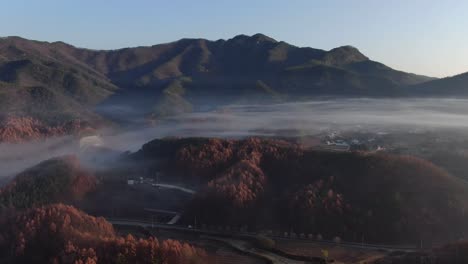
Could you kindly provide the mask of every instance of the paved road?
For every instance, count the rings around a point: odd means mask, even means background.
[[[194,190],[179,186],[170,184],[159,184],[161,183],[155,184],[153,182],[152,186],[163,188],[176,189],[183,192],[191,194],[195,194],[197,192]]]
[[[322,240],[317,240],[299,239],[279,237],[271,236],[275,239],[289,240],[299,242],[313,243],[317,244],[328,245],[338,245],[345,248],[373,250],[397,251],[412,252],[416,252],[420,250],[419,248],[405,245],[389,245],[367,244],[346,242],[342,242],[338,244],[332,241]],[[206,230],[189,228],[181,226],[164,224],[156,223],[152,223],[147,221],[143,221],[128,219],[106,219],[111,223],[117,225],[132,226],[151,227],[163,229],[182,231],[194,232],[207,235],[219,235],[224,236],[229,234],[225,232],[211,231]],[[254,236],[258,234],[253,233],[233,233],[229,235],[236,236]]]
[[[167,224],[169,225],[173,225],[177,223],[181,217],[181,214],[176,214]]]
[[[420,247],[409,245],[395,245],[373,244],[364,243],[346,242],[342,242],[338,243],[330,240],[325,240],[303,239],[290,238],[279,236],[270,236],[276,240],[298,241],[306,243],[311,243],[327,245],[335,246],[337,245],[350,248],[362,249],[371,250],[380,250],[393,251],[416,252],[421,250]]]
[[[158,213],[168,214],[175,215],[166,223],[169,225],[173,225],[177,223],[180,219],[182,215],[183,214],[178,212],[172,211],[164,210],[148,208],[144,208],[144,210],[149,212]]]
[[[243,252],[249,253],[255,255],[264,259],[268,259],[272,264],[306,264],[311,262],[292,260],[292,259],[280,256],[271,252],[254,247],[248,242],[244,240],[213,237],[208,236],[201,238],[206,238],[212,240],[222,242],[229,245],[234,248]]]
[[[157,183],[145,182],[147,181],[144,182],[152,185],[150,186],[162,188],[175,189],[192,195],[196,193],[196,191],[195,190],[179,186],[170,184]],[[145,210],[149,211],[167,213],[176,215],[168,222],[166,223],[169,225],[174,225],[180,220],[182,213],[180,212],[176,212],[164,210],[155,209],[145,208]]]
[[[222,242],[229,245],[234,248],[238,250],[252,254],[262,258],[270,260],[272,264],[305,264],[309,262],[307,262],[294,260],[280,256],[268,251],[259,249],[252,246],[249,242],[239,239],[223,238],[215,237],[216,233],[211,231],[211,236],[205,236],[201,238],[203,238]],[[154,224],[141,221],[125,220],[112,220],[108,219],[108,221],[115,225],[136,226],[148,227],[157,228],[164,228],[169,229],[167,225],[158,224]],[[202,232],[205,234],[209,232],[196,229],[184,228],[186,227],[171,226],[170,229],[174,230],[196,232]]]
[[[161,209],[147,208],[143,208],[144,211],[152,212],[154,213],[158,213],[174,215],[178,214],[178,212],[174,211],[165,210]]]

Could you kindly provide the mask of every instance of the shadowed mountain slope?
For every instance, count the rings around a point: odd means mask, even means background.
[[[407,94],[406,86],[429,81],[433,78],[396,71],[380,63],[372,61],[355,48],[350,46],[339,47],[328,51],[318,49],[297,47],[261,34],[250,36],[240,35],[228,40],[182,39],[178,41],[146,47],[139,47],[105,51],[78,48],[62,42],[43,42],[14,37],[0,38],[0,110],[2,114],[33,118],[46,124],[55,125],[73,120],[83,120],[98,124],[102,115],[113,118],[122,115],[130,117],[158,117],[184,112],[209,109],[218,105],[237,103],[273,102],[304,99],[316,96],[398,96]]]

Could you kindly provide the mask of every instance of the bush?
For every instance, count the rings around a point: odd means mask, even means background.
[[[255,238],[255,246],[256,246],[263,249],[270,250],[275,248],[276,244],[274,240],[265,236],[259,235],[258,234]]]

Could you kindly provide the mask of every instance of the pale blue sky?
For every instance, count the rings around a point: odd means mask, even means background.
[[[0,36],[16,35],[31,39],[51,41],[61,40],[76,46],[97,49],[111,49],[132,46],[149,45],[177,40],[186,37],[200,37],[214,40],[222,38],[227,39],[239,34],[247,34],[262,33],[298,46],[308,46],[327,50],[342,45],[354,45],[372,59],[382,62],[396,69],[439,77],[452,75],[468,71],[468,1],[456,0],[327,0],[319,1],[305,0],[145,0],[0,0]]]

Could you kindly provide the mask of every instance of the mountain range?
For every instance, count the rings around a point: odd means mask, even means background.
[[[319,96],[355,96],[378,97],[413,96],[455,96],[468,94],[465,85],[468,81],[468,74],[440,79],[399,71],[368,58],[355,47],[343,46],[328,51],[306,47],[299,47],[259,34],[251,36],[239,35],[227,40],[183,39],[174,42],[145,47],[138,47],[113,50],[93,50],[80,48],[61,42],[42,42],[16,37],[0,38],[0,111],[3,117],[29,117],[50,126],[61,126],[63,122],[82,120],[95,124],[107,119],[115,119],[119,116],[154,118],[185,112],[210,109],[216,106],[233,103],[277,102],[306,99]]]

